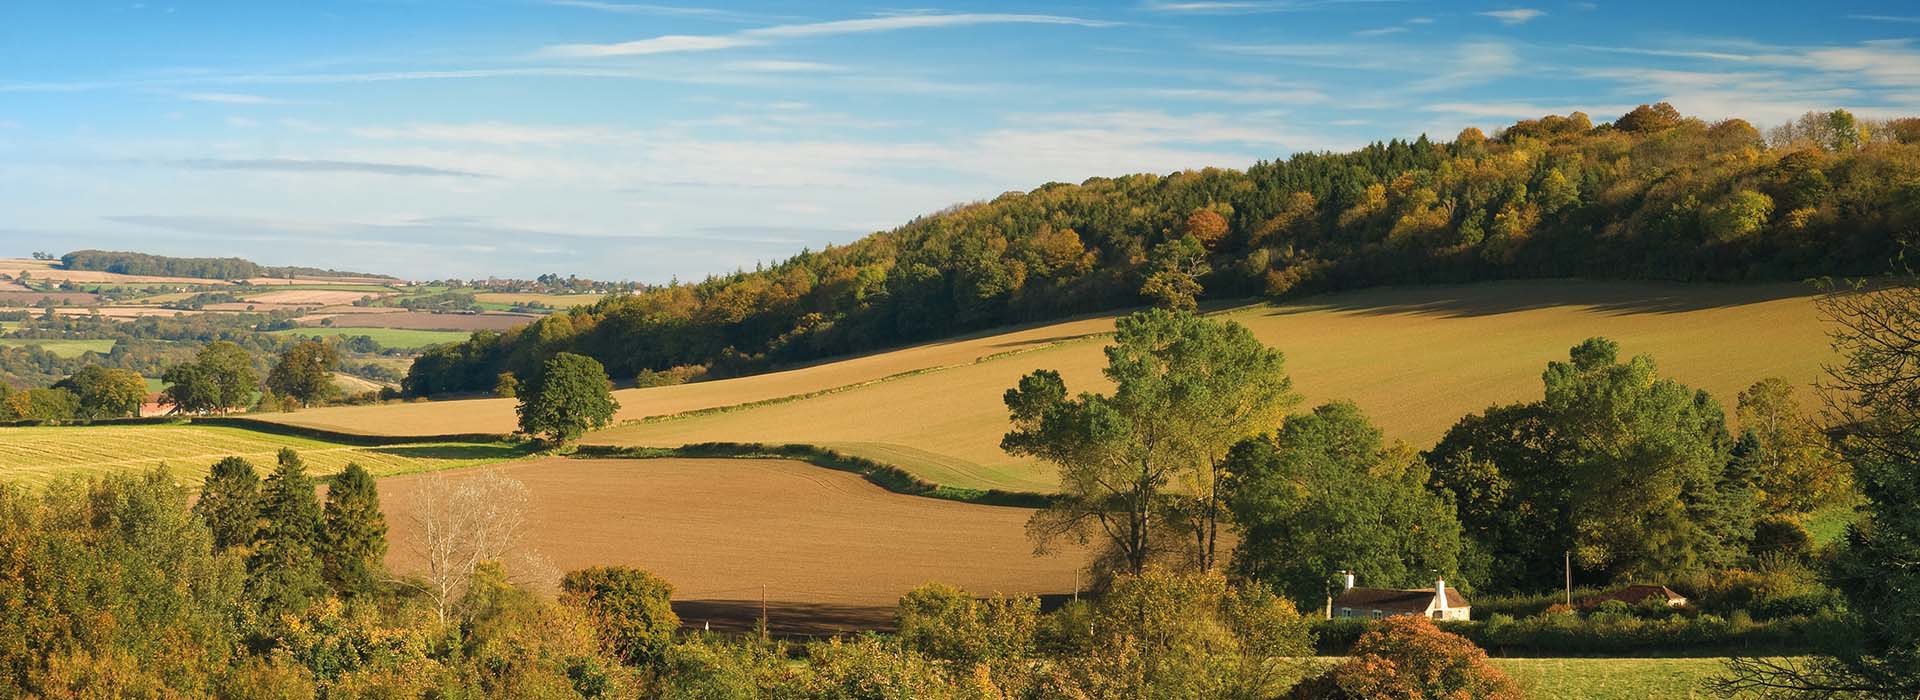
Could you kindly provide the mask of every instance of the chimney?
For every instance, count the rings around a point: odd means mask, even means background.
[[[1437,600],[1437,609],[1441,611],[1445,611],[1449,608],[1444,579],[1437,579],[1435,586],[1435,593]]]
[[[1350,590],[1354,588],[1356,584],[1356,576],[1351,570],[1343,571],[1344,575],[1344,586],[1346,590]]]

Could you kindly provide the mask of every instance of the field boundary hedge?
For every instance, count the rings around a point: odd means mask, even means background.
[[[1831,651],[1846,644],[1848,627],[1843,620],[1830,616],[1800,616],[1757,622],[1741,613],[1724,618],[1709,614],[1692,617],[1675,616],[1660,621],[1629,616],[1577,615],[1569,613],[1518,618],[1496,615],[1489,620],[1435,622],[1442,629],[1464,637],[1494,656],[1507,657],[1634,656],[1682,657],[1755,656],[1785,656]],[[1362,635],[1376,626],[1379,621],[1363,618],[1314,619],[1315,644],[1320,654],[1344,655]]]
[[[1052,495],[1030,492],[957,488],[927,481],[900,468],[870,459],[848,455],[831,449],[805,444],[780,444],[712,442],[685,445],[675,448],[624,447],[600,445],[581,445],[569,456],[577,458],[613,458],[636,459],[685,458],[786,459],[805,462],[819,467],[858,474],[870,483],[895,493],[977,504],[1038,509],[1050,505],[1054,499]]]
[[[88,422],[70,422],[52,423],[41,421],[17,421],[0,423],[0,427],[68,427],[154,425],[195,425],[236,428],[277,435],[306,438],[354,446],[375,447],[398,445],[440,443],[497,443],[510,441],[510,436],[491,433],[475,433],[393,436],[350,433],[311,427],[291,425],[239,416],[148,416],[135,418],[107,419]]]

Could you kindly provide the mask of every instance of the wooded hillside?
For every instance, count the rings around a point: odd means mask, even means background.
[[[1776,280],[1885,271],[1903,236],[1920,222],[1920,119],[1865,125],[1843,111],[1813,114],[1767,135],[1740,119],[1711,124],[1683,116],[1663,102],[1597,126],[1583,113],[1521,121],[1489,137],[1469,128],[1450,142],[1393,140],[1348,153],[1307,153],[1237,171],[1216,169],[1056,183],[942,211],[843,246],[803,253],[769,268],[617,296],[501,334],[481,333],[468,342],[433,351],[415,363],[406,387],[415,394],[487,389],[503,370],[526,374],[555,351],[593,355],[617,378],[689,364],[733,372],[939,337],[968,330],[1155,302],[1180,307],[1198,298],[1276,296],[1383,284],[1568,277],[1701,281]]]

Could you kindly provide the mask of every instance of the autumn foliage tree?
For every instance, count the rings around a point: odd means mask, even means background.
[[[1400,615],[1384,619],[1357,641],[1345,660],[1321,676],[1295,687],[1292,697],[1296,700],[1520,700],[1523,696],[1515,682],[1490,664],[1485,652],[1465,638],[1441,630],[1430,620],[1422,616]]]

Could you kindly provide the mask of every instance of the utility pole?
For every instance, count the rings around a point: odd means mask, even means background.
[[[1565,602],[1569,609],[1572,605],[1571,594],[1571,577],[1570,550],[1566,550],[1563,561],[1565,576]]]
[[[761,616],[760,625],[762,638],[765,642],[769,637],[770,632],[768,627],[767,598],[766,585],[762,584],[761,609]]]

